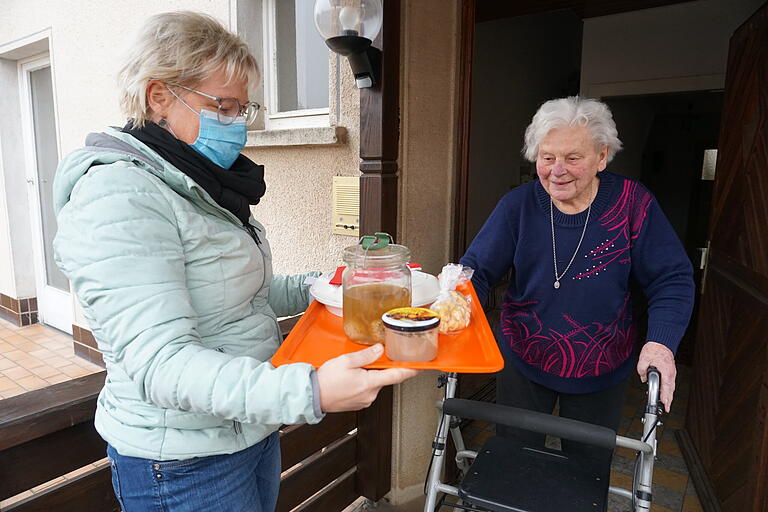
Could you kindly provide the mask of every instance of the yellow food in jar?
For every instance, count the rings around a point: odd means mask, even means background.
[[[352,286],[344,290],[343,303],[343,323],[345,334],[352,340],[358,343],[370,345],[384,341],[384,329],[381,318],[384,313],[394,308],[410,306],[411,302],[411,291],[407,288],[395,285],[380,283],[372,283]]]

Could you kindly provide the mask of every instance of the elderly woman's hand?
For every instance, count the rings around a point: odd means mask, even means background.
[[[372,363],[382,355],[384,349],[380,343],[366,349],[337,357],[326,362],[317,370],[321,407],[322,411],[328,413],[332,412],[353,411],[368,407],[375,400],[380,389],[385,386],[401,382],[418,374],[417,370],[401,368],[394,368],[383,370],[367,370],[362,367]]]
[[[671,411],[671,405],[675,389],[676,369],[674,355],[670,349],[660,343],[649,341],[644,346],[640,354],[637,366],[637,370],[643,383],[647,381],[647,371],[650,366],[656,367],[659,371],[661,375],[661,382],[660,399],[663,403],[667,412]]]

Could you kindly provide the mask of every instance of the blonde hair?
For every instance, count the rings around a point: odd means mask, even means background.
[[[208,15],[187,11],[178,11],[158,14],[150,17],[140,30],[130,49],[118,74],[119,99],[121,110],[135,126],[140,127],[150,120],[152,112],[147,102],[146,91],[148,83],[152,80],[193,87],[224,68],[228,80],[244,81],[247,87],[255,86],[259,79],[259,68],[246,43],[239,37],[228,30],[218,21]]]
[[[610,162],[622,146],[611,111],[605,103],[592,99],[572,96],[553,100],[543,103],[534,116],[531,123],[525,130],[523,156],[532,163],[536,161],[541,140],[553,129],[565,126],[584,126],[588,128],[596,145],[600,148],[608,147],[607,161]]]

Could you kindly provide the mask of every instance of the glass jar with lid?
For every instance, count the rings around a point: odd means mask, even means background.
[[[393,308],[411,306],[411,272],[407,265],[411,254],[407,247],[390,243],[390,237],[385,233],[376,233],[376,235],[363,237],[361,243],[344,249],[343,258],[346,265],[342,278],[343,296],[343,323],[345,335],[355,342],[368,345],[384,341],[384,329],[381,316]]]
[[[423,362],[430,361],[436,358],[438,350],[438,326],[440,322],[440,316],[432,310],[426,308],[406,307],[391,310],[384,314],[382,318],[385,330],[385,352],[388,358],[394,361],[406,361]]]

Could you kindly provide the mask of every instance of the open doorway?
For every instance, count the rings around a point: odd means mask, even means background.
[[[501,197],[511,189],[535,178],[535,168],[521,157],[524,130],[540,104],[549,99],[577,94],[602,99],[613,109],[624,148],[607,169],[635,178],[649,187],[674,226],[699,275],[705,241],[712,180],[701,180],[705,150],[710,157],[716,151],[729,36],[755,10],[761,0],[703,0],[681,3],[660,1],[657,8],[647,8],[649,3],[629,2],[617,5],[593,2],[503,4],[486,0],[475,0],[477,17],[472,24],[471,80],[468,121],[463,143],[468,147],[458,179],[455,242],[457,258],[465,251]],[[489,299],[489,319],[495,323],[507,283],[501,282]],[[681,347],[680,360],[687,364],[693,360],[689,333]],[[687,333],[695,332],[695,317]]]
[[[480,229],[498,200],[511,189],[532,179],[531,166],[521,155],[524,131],[535,111],[542,102],[552,98],[578,94],[581,57],[582,20],[571,11],[556,12],[498,19],[476,24],[472,85],[472,112],[470,134],[467,223],[467,243],[462,249],[462,253]]]
[[[609,166],[610,171],[639,180],[652,192],[678,235],[694,267],[694,276],[698,291],[691,323],[678,349],[677,360],[682,364],[692,365],[695,346],[693,342],[701,288],[703,250],[706,246],[714,177],[711,151],[717,151],[723,93],[719,91],[660,94],[635,97],[618,97],[602,98],[612,110],[625,149],[618,153]]]
[[[551,98],[578,94],[580,77],[582,27],[584,22],[574,13],[568,10],[546,13],[504,18],[478,23],[475,27],[475,42],[472,84],[472,113],[471,117],[466,234],[466,245],[460,249],[463,254],[501,197],[511,189],[536,178],[535,169],[521,154],[524,132],[532,115],[541,103]],[[486,306],[488,319],[493,330],[497,332],[502,302],[508,283],[506,276],[495,286]],[[464,377],[462,389],[469,392],[481,386],[469,383],[487,381],[485,376]]]
[[[765,32],[765,8],[760,23],[746,22],[764,0],[702,0],[686,2],[540,2],[502,3],[489,0],[467,0],[477,6],[470,30],[471,59],[471,94],[464,94],[461,158],[457,182],[455,248],[460,257],[502,195],[536,175],[520,155],[523,130],[542,101],[575,93],[604,100],[612,109],[624,148],[607,169],[637,179],[651,190],[676,231],[694,267],[697,288],[702,289],[701,249],[707,246],[711,207],[724,208],[722,188],[734,183],[732,198],[759,203],[758,194],[742,183],[750,177],[738,173],[747,168],[741,147],[760,147],[749,139],[759,133],[756,104],[760,81],[749,67],[764,60],[764,46],[757,43]],[[731,300],[733,289],[748,288],[752,269],[763,262],[750,251],[758,251],[761,243],[754,224],[763,212],[750,203],[744,205],[744,220],[739,215],[738,201],[732,199],[729,210],[740,245],[725,241],[730,235],[720,214],[720,232],[714,231],[712,246],[750,261],[740,267],[724,257],[712,258],[702,314],[698,315],[699,293],[690,326],[678,349],[679,374],[675,405],[665,424],[674,431],[707,420],[696,432],[697,449],[706,455],[709,468],[723,467],[720,460],[739,461],[720,473],[718,483],[732,482],[733,467],[745,467],[748,449],[757,437],[743,437],[741,428],[715,428],[721,421],[716,410],[753,410],[757,401],[761,368],[749,359],[756,352],[744,350],[738,365],[721,354],[732,355],[720,339],[737,307],[751,302]],[[653,498],[666,509],[678,511],[685,507],[695,485],[713,497],[707,478],[688,476],[687,462],[699,467],[690,439],[666,435],[667,449],[660,467],[683,483],[674,489],[670,482],[659,484],[666,489]],[[488,37],[495,25],[512,27],[525,21],[565,19],[567,12],[552,9],[567,9],[580,25],[580,36],[572,37],[570,46],[562,37],[565,31],[543,23],[537,37],[509,46],[526,29],[517,26],[515,34]],[[722,167],[718,172],[718,202],[712,202],[714,167],[719,143],[724,156],[729,148],[734,164],[724,186]],[[577,70],[578,84],[564,93],[557,91],[569,83],[561,78],[567,55],[580,54]],[[747,340],[738,346],[760,346],[753,334],[761,331],[751,323],[739,319],[738,337]],[[721,374],[744,373],[750,367],[750,383],[722,388]],[[538,65],[550,37],[559,41],[559,53],[549,66]],[[731,116],[722,118],[727,130],[720,128],[727,65],[729,69]],[[630,433],[639,423],[636,410],[625,406],[621,429]],[[501,284],[491,299],[489,319],[496,319],[506,285]],[[724,433],[739,453],[729,454],[730,447],[715,451],[715,432]],[[728,56],[729,42],[736,28],[745,33],[739,51]],[[517,122],[515,109],[538,93],[543,97],[531,104],[524,120]],[[613,467],[619,473],[631,467],[623,454],[616,454]],[[506,51],[517,59],[504,62],[491,56],[506,44]],[[504,84],[508,102],[499,101],[496,80],[515,82]],[[460,394],[473,399],[466,390],[483,388],[460,381]],[[643,391],[635,387],[628,394],[628,407]],[[742,141],[740,124],[749,111],[750,118]],[[746,87],[743,106],[735,84]],[[685,422],[687,397],[691,396],[688,414],[692,420]],[[719,348],[708,352],[702,341]],[[745,242],[751,226],[751,246]],[[715,259],[724,270],[717,274]],[[699,348],[692,342],[697,332]],[[506,74],[499,66],[512,67]],[[691,373],[698,375],[693,387]],[[520,53],[533,57],[527,61]]]

